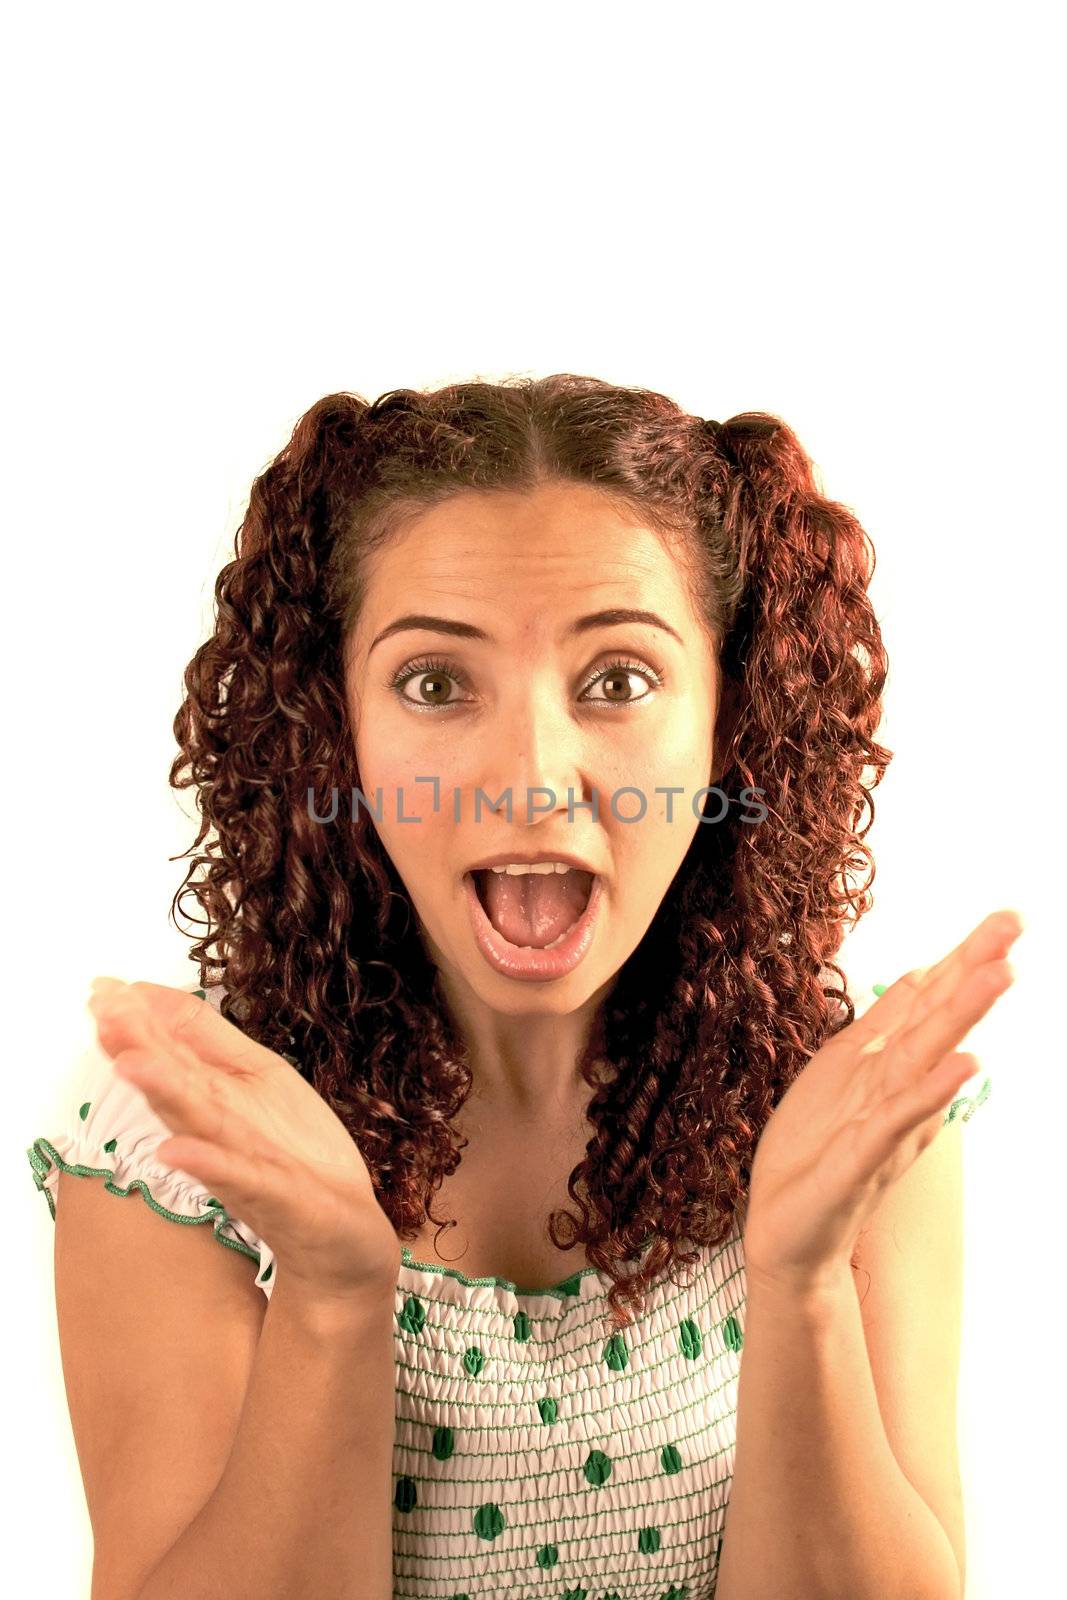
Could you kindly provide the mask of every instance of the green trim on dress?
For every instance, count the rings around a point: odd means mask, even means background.
[[[175,1223],[198,1225],[209,1222],[213,1225],[215,1236],[220,1242],[260,1263],[262,1254],[239,1240],[232,1239],[219,1231],[228,1219],[228,1212],[216,1198],[208,1197],[206,1204],[212,1209],[197,1216],[182,1214],[160,1205],[153,1197],[144,1179],[135,1179],[125,1188],[113,1182],[114,1175],[110,1169],[100,1169],[78,1164],[68,1164],[45,1137],[38,1137],[26,1151],[37,1188],[45,1193],[52,1219],[56,1217],[55,1201],[44,1180],[53,1166],[71,1175],[101,1177],[108,1192],[122,1197],[137,1189],[151,1209]]]
[[[547,1295],[562,1299],[577,1295],[579,1291],[578,1285],[582,1279],[598,1272],[594,1266],[579,1270],[553,1286],[546,1288],[520,1288],[512,1281],[505,1278],[492,1276],[471,1278],[452,1268],[441,1265],[421,1262],[414,1259],[408,1245],[402,1245],[402,1264],[414,1270],[423,1271],[450,1277],[467,1286],[483,1286],[504,1288],[518,1295]]]

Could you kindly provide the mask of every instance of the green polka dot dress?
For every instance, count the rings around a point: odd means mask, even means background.
[[[395,1600],[495,1600],[504,1593],[558,1600],[700,1600],[713,1595],[733,1467],[737,1393],[746,1324],[743,1244],[736,1228],[723,1246],[706,1253],[695,1276],[655,1285],[639,1323],[615,1333],[606,1320],[607,1278],[588,1268],[551,1287],[532,1288],[421,1263],[405,1247],[395,1297],[396,1435],[391,1488]],[[113,1074],[108,1057],[95,1045],[76,1082],[68,1127],[54,1139],[38,1138],[26,1153],[54,1218],[58,1170],[99,1179],[117,1196],[136,1190],[153,1210],[176,1224],[210,1226],[219,1243],[252,1259],[256,1283],[269,1299],[275,1276],[271,1247],[192,1178],[156,1159],[155,1148],[168,1131],[137,1089]],[[943,1120],[967,1120],[990,1092],[987,1077],[975,1095],[958,1096]],[[854,999],[858,1016],[876,997],[876,986]],[[217,1005],[219,990],[202,997]]]

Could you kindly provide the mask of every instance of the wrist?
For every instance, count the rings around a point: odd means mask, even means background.
[[[755,1263],[745,1263],[747,1297],[750,1301],[755,1298],[764,1303],[779,1305],[789,1312],[818,1311],[839,1302],[842,1296],[853,1297],[855,1290],[850,1261],[829,1263],[815,1271],[791,1272],[768,1272]]]
[[[333,1294],[280,1273],[269,1303],[289,1319],[297,1322],[308,1336],[320,1335],[331,1338],[341,1335],[353,1338],[365,1330],[372,1339],[380,1338],[382,1328],[391,1330],[395,1309],[395,1286],[369,1287],[360,1294]]]

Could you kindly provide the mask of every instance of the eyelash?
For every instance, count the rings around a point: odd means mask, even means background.
[[[447,658],[425,657],[406,664],[385,686],[395,692],[402,701],[417,711],[439,712],[448,711],[467,702],[452,701],[437,705],[411,700],[402,691],[411,679],[431,674],[440,674],[451,678],[461,687],[469,686],[466,674]],[[662,687],[664,679],[659,671],[645,663],[617,656],[597,670],[583,686],[582,693],[586,693],[603,679],[617,672],[635,672],[644,678],[654,690]],[[645,694],[634,701],[593,701],[588,703],[623,709],[651,697]]]

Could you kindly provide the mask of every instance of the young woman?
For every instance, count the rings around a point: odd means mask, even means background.
[[[57,1299],[68,1396],[95,1534],[95,1596],[419,1597],[570,1596],[955,1600],[963,1591],[964,1541],[954,1417],[960,1293],[959,1114],[978,1061],[956,1047],[1013,981],[1006,954],[1023,926],[1015,911],[994,912],[940,962],[904,973],[860,1017],[833,956],[870,900],[864,817],[893,753],[875,742],[888,663],[868,594],[874,553],[851,511],[821,495],[796,435],[769,414],[705,422],[660,394],[568,376],[320,400],[253,487],[235,555],[218,578],[216,627],[187,668],[172,783],[196,788],[203,819],[182,890],[204,913],[197,992],[98,979],[91,1004],[103,1049],[65,1134],[29,1151],[57,1222]]]

